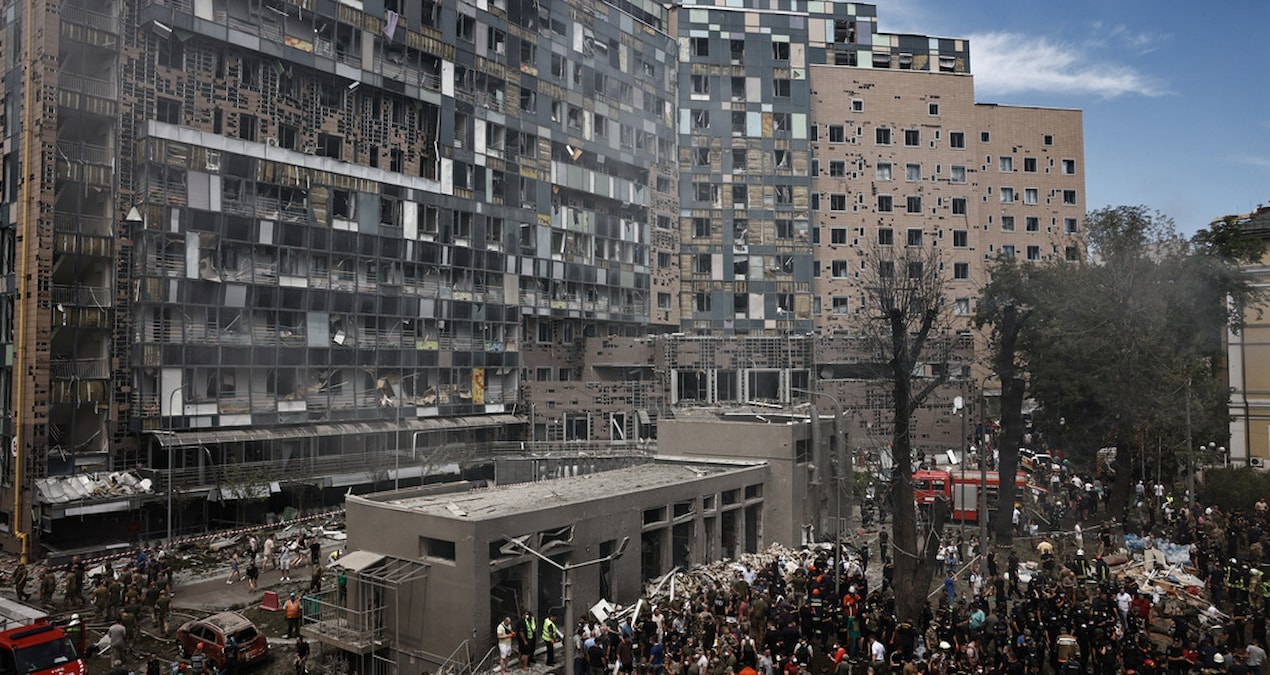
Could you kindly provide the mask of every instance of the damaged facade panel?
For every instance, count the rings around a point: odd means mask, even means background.
[[[602,335],[644,333],[650,324],[674,325],[677,304],[653,289],[675,286],[674,198],[673,69],[658,55],[670,51],[665,9],[646,1],[589,7],[597,21],[585,27],[572,20],[572,5],[474,8],[454,1],[430,4],[428,13],[369,4],[242,0],[212,3],[72,2],[22,4],[9,24],[23,53],[9,65],[20,82],[3,95],[29,118],[5,120],[23,164],[47,164],[46,177],[4,203],[32,236],[15,255],[32,281],[23,335],[11,408],[48,411],[47,419],[24,418],[3,440],[21,445],[22,476],[51,477],[143,466],[161,494],[175,481],[218,483],[230,466],[247,466],[263,481],[286,475],[317,487],[350,480],[339,456],[373,465],[361,482],[371,484],[429,451],[520,438],[517,425],[414,433],[410,421],[494,416],[522,410],[522,345],[542,321]],[[47,510],[41,524],[30,520],[41,493],[19,480],[24,506],[11,514],[6,546],[54,546],[86,536],[136,538],[90,519],[73,522]],[[282,441],[209,436],[193,447],[162,445],[157,439],[197,430],[286,429],[355,421],[373,425],[353,435]],[[149,536],[165,534],[175,524],[161,497],[142,495],[141,529]],[[573,45],[583,29],[614,58],[587,57]],[[657,68],[632,67],[631,53],[644,55]],[[277,510],[288,497],[272,497],[255,508]],[[45,108],[56,110],[56,122],[36,119]],[[568,76],[552,76],[556,58]],[[553,120],[558,102],[569,114]]]

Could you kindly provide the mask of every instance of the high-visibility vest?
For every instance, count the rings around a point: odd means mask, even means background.
[[[552,619],[548,618],[543,622],[542,629],[542,637],[545,642],[555,642],[559,636],[559,631]]]
[[[525,618],[524,622],[526,629],[525,640],[532,640],[535,638],[537,626],[535,619],[531,616]]]
[[[295,599],[290,599],[284,604],[285,616],[288,619],[297,619],[301,617],[301,605],[299,601]]]

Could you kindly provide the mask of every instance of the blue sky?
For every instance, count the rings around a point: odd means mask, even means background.
[[[969,38],[978,102],[1077,108],[1084,110],[1087,207],[1093,209],[1109,205],[1145,205],[1175,219],[1179,231],[1188,234],[1221,215],[1246,212],[1270,202],[1270,53],[1266,49],[1266,33],[1270,26],[1270,0],[1220,0],[1208,3],[1161,0],[979,0],[964,3],[932,0],[876,0],[880,31]]]

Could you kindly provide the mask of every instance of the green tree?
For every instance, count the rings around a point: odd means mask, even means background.
[[[998,546],[1009,547],[1013,542],[1012,518],[1004,516],[1010,513],[1017,498],[1015,481],[1004,478],[1016,474],[1019,464],[1019,449],[1024,435],[1023,404],[1026,390],[1025,363],[1021,360],[1020,337],[1032,316],[1033,294],[1038,291],[1038,278],[1044,278],[1041,267],[1021,263],[1012,257],[1000,256],[989,267],[989,281],[982,290],[974,321],[979,329],[989,328],[990,366],[1001,385],[1001,432],[997,449],[999,474],[998,513],[1002,515],[993,522],[993,534]]]
[[[1224,366],[1221,335],[1235,314],[1230,307],[1243,307],[1257,296],[1233,257],[1214,256],[1213,249],[1179,237],[1169,219],[1142,206],[1121,206],[1092,211],[1085,222],[1092,252],[1091,261],[1050,267],[1043,291],[1032,294],[1033,314],[1020,338],[1033,394],[1049,419],[1066,419],[1063,434],[1074,456],[1088,460],[1099,447],[1116,446],[1116,479],[1109,497],[1113,514],[1125,509],[1135,477],[1135,458],[1145,474],[1146,446],[1166,429],[1173,436],[1188,395],[1198,404],[1200,428],[1222,428],[1224,397],[1217,377]]]

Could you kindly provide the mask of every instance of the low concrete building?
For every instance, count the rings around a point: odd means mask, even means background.
[[[787,541],[788,497],[768,500],[774,489],[768,462],[696,458],[661,458],[645,465],[523,484],[479,489],[469,484],[415,489],[346,498],[349,561],[358,569],[351,572],[346,603],[325,603],[303,630],[313,638],[381,662],[434,671],[460,650],[478,660],[494,645],[494,629],[500,618],[528,610],[540,617],[553,610],[563,624],[563,578],[556,567],[506,542],[511,536],[560,565],[575,565],[609,556],[629,537],[626,553],[613,561],[579,568],[569,574],[574,612],[579,617],[600,599],[627,605],[638,599],[644,580],[657,577],[676,567],[759,550],[774,541]],[[369,639],[351,641],[344,636],[349,625],[363,626],[361,632],[377,632],[378,649],[362,649]],[[768,518],[774,518],[782,535],[775,539],[768,535]]]
[[[835,495],[834,487],[843,483],[838,477],[850,474],[842,438],[835,435],[832,418],[818,418],[814,425],[811,417],[778,411],[730,411],[717,408],[702,408],[682,412],[674,419],[661,420],[657,450],[668,455],[690,456],[763,462],[769,466],[765,521],[768,542],[795,547],[805,542],[832,539],[836,527],[844,527],[850,512],[842,509],[842,495]]]

